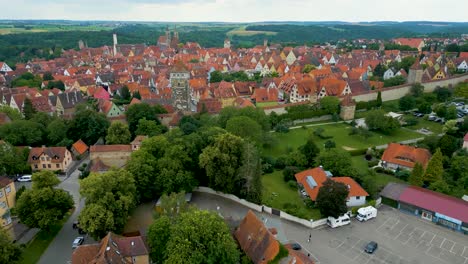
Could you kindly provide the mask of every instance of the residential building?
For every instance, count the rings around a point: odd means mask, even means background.
[[[142,237],[141,236],[127,237],[121,237],[109,232],[101,241],[100,243],[94,244],[82,245],[73,250],[71,263],[74,264],[131,264],[150,264],[149,250]]]
[[[11,208],[15,207],[16,200],[16,191],[14,181],[4,176],[0,176],[0,220],[1,228],[9,230],[12,226],[12,221],[10,211]]]
[[[33,171],[39,171],[43,170],[54,171],[59,171],[66,172],[68,168],[72,162],[72,156],[70,151],[64,147],[44,147],[32,148],[29,154],[28,161]]]
[[[133,141],[131,142],[132,150],[133,151],[139,150],[141,146],[143,140],[144,140],[148,138],[148,136],[141,135],[137,135]]]
[[[348,198],[346,203],[348,207],[361,206],[366,203],[366,197],[370,195],[356,182],[352,178],[348,177],[334,177],[330,172],[326,171],[321,167],[311,169],[307,170],[295,174],[296,181],[302,186],[308,195],[311,200],[315,202],[317,198],[319,190],[323,185],[324,182],[328,179],[345,184],[349,190]]]
[[[254,264],[265,264],[274,259],[279,252],[280,243],[276,240],[274,236],[264,225],[251,210],[249,210],[237,229],[235,230],[234,235],[242,249]]]
[[[384,152],[381,159],[381,163],[382,167],[393,170],[399,169],[403,169],[412,170],[416,163],[420,163],[425,169],[431,157],[430,152],[426,149],[409,146],[396,143],[390,143],[387,148]]]
[[[89,147],[80,139],[74,143],[71,148],[71,150],[74,156],[82,156],[87,154],[88,153]]]
[[[93,164],[95,160],[99,158],[100,161],[105,165],[109,167],[114,167],[119,168],[124,167],[129,159],[132,152],[132,145],[95,145],[90,147],[90,159]]]
[[[403,212],[419,217],[424,220],[461,232],[468,234],[468,202],[464,200],[443,194],[419,187],[406,185],[401,183],[388,183],[380,194],[383,198],[383,202],[397,208]]]

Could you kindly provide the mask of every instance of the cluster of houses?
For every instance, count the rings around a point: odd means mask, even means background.
[[[142,44],[118,44],[115,34],[113,46],[90,48],[80,44],[80,50],[68,50],[63,52],[61,57],[51,60],[36,60],[15,65],[14,70],[5,63],[0,62],[0,94],[0,103],[22,111],[25,98],[29,98],[38,111],[67,116],[73,113],[74,106],[83,101],[85,97],[96,98],[99,102],[99,110],[112,119],[124,114],[125,109],[113,103],[112,98],[122,95],[122,87],[127,86],[131,94],[137,97],[137,101],[163,105],[170,113],[179,110],[189,112],[195,112],[204,109],[212,113],[219,112],[222,107],[233,106],[237,107],[270,105],[282,103],[315,102],[325,96],[342,96],[365,93],[383,87],[383,82],[370,80],[377,65],[387,66],[408,56],[417,57],[417,64],[413,69],[423,71],[415,78],[411,78],[411,82],[422,82],[450,77],[453,70],[468,71],[468,53],[454,54],[427,51],[371,50],[361,49],[348,52],[329,46],[313,46],[283,47],[278,44],[265,44],[248,49],[231,49],[230,39],[226,39],[223,48],[203,48],[197,43],[189,42],[179,45],[177,31],[171,34],[168,29],[165,36],[160,36],[155,47]],[[7,88],[15,78],[26,72],[42,75],[51,73],[55,81],[62,81],[65,89],[46,89],[51,81],[43,81],[40,90],[26,87]],[[263,78],[260,83],[251,81],[219,82],[211,82],[211,75],[214,71],[227,72],[244,71],[249,76],[259,73]],[[420,50],[424,43],[424,39],[394,39],[395,43],[411,46]],[[385,72],[384,80],[399,75],[408,78],[412,75],[401,69],[390,68]]]

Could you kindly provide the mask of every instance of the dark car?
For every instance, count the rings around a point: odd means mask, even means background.
[[[378,248],[378,244],[376,242],[372,241],[368,243],[365,248],[365,252],[366,252],[370,254],[374,253],[377,249]]]
[[[292,249],[295,250],[301,250],[302,249],[301,245],[297,243],[293,243],[291,246]]]

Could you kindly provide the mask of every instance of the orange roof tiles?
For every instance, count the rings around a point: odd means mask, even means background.
[[[320,188],[327,179],[328,178],[323,168],[317,166],[317,168],[306,170],[295,174],[295,177],[298,183],[301,183],[312,201],[315,201],[317,197]],[[348,197],[357,196],[368,196],[369,194],[357,183],[353,179],[349,177],[331,177],[330,179],[335,181],[343,183],[346,185],[350,186],[349,191]],[[318,185],[312,189],[306,181],[307,176],[311,176]]]
[[[73,149],[80,155],[84,154],[88,149],[88,147],[80,138],[79,140],[75,142],[72,146]]]
[[[265,264],[274,259],[279,252],[279,243],[264,225],[251,210],[249,210],[237,229],[235,230],[234,235],[238,241],[241,248],[252,261],[254,264]]]
[[[413,168],[416,162],[420,163],[424,167],[426,167],[431,157],[430,152],[426,149],[420,148],[416,148],[411,146],[403,145],[396,143],[390,143],[385,151],[382,156],[381,160],[390,163],[396,164],[407,167]]]

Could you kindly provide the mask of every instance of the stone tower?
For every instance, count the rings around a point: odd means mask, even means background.
[[[170,81],[172,96],[172,104],[174,108],[179,110],[186,111],[190,111],[190,93],[189,84],[190,74],[189,72],[183,63],[179,61],[175,65],[171,70],[170,75]]]
[[[166,26],[166,32],[165,30],[166,39],[166,43],[167,47],[169,47],[171,43],[171,36],[169,28],[169,26]]]
[[[350,95],[348,95],[341,101],[340,114],[340,118],[346,121],[346,120],[350,120],[354,119],[356,104]]]
[[[81,50],[85,48],[85,44],[84,44],[83,40],[79,40],[78,44],[79,50]]]
[[[231,48],[231,45],[230,40],[227,36],[224,41],[224,48]]]
[[[113,34],[113,55],[116,56],[117,52],[117,47],[118,43],[117,38],[117,34]]]
[[[416,60],[414,64],[410,67],[407,80],[409,84],[417,83],[421,83],[422,81],[423,73],[423,69],[420,64],[419,58],[416,58]]]

